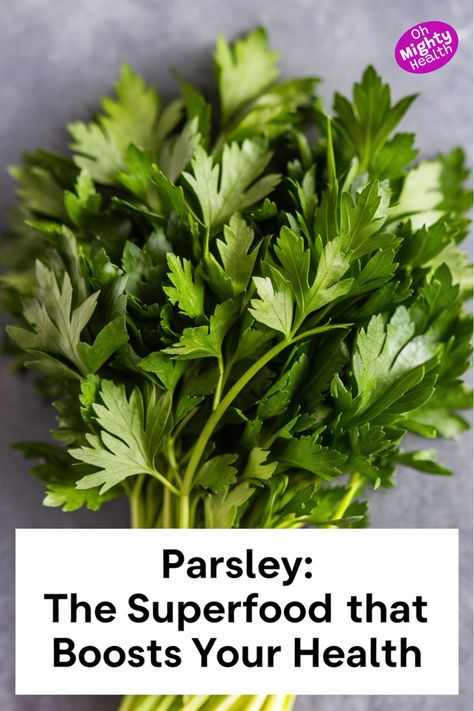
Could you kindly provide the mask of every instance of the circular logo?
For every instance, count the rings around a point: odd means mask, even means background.
[[[429,73],[439,69],[450,61],[454,56],[457,50],[459,42],[456,30],[450,25],[444,22],[434,21],[428,21],[413,26],[404,33],[397,42],[395,49],[395,59],[399,66],[405,71],[416,74]]]

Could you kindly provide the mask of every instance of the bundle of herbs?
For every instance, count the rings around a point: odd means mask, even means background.
[[[326,115],[315,93],[318,81],[313,77],[279,81],[278,55],[268,48],[265,32],[259,29],[231,45],[220,36],[214,56],[220,107],[217,111],[192,84],[179,80],[180,98],[162,108],[158,93],[125,65],[116,86],[116,98],[103,98],[102,109],[89,123],[71,123],[71,157],[42,150],[26,156],[22,166],[11,171],[18,182],[19,203],[11,214],[11,229],[4,255],[7,271],[2,278],[4,302],[18,323],[7,330],[18,363],[36,371],[41,391],[54,405],[58,424],[51,442],[27,442],[17,445],[34,464],[32,471],[47,485],[45,504],[71,511],[84,505],[94,510],[117,496],[129,497],[133,527],[249,527],[296,528],[309,523],[320,527],[365,526],[367,505],[359,499],[365,488],[390,487],[398,463],[432,474],[450,474],[429,449],[404,450],[401,443],[408,432],[427,438],[458,435],[467,425],[457,411],[470,405],[470,395],[461,378],[469,364],[471,324],[462,303],[470,293],[470,271],[460,243],[469,229],[465,214],[471,203],[461,149],[417,163],[413,134],[393,132],[416,97],[392,102],[390,89],[370,66],[348,99],[336,93],[332,118]],[[172,697],[125,697],[121,711],[233,711],[290,708],[292,697]]]

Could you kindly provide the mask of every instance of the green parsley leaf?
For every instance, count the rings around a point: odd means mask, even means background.
[[[280,454],[280,461],[284,468],[292,467],[309,471],[317,475],[320,479],[331,480],[336,474],[340,473],[339,467],[345,462],[346,456],[340,452],[326,448],[315,442],[311,436],[304,436],[297,438],[293,438],[286,446]]]
[[[116,85],[117,99],[104,98],[102,102],[104,113],[99,115],[96,121],[88,124],[80,122],[69,124],[69,130],[73,139],[72,148],[75,154],[75,161],[78,166],[87,170],[98,183],[113,184],[118,171],[123,170],[126,151],[132,143],[139,148],[153,150],[157,144],[157,121],[159,109],[159,99],[155,90],[147,88],[142,78],[133,72],[130,66],[124,65],[119,79]]]
[[[161,474],[156,470],[155,456],[168,425],[171,403],[168,393],[157,398],[153,391],[146,405],[139,390],[135,388],[128,399],[123,385],[116,385],[111,381],[103,380],[101,386],[100,395],[102,403],[95,404],[93,408],[100,431],[100,435],[86,435],[88,446],[73,449],[69,452],[73,458],[100,469],[97,473],[85,476],[77,484],[77,489],[88,489],[101,486],[100,494],[109,490],[129,477],[144,473],[161,478]]]
[[[254,232],[239,215],[235,215],[231,217],[229,225],[224,225],[224,240],[216,240],[216,245],[222,262],[222,266],[211,253],[206,263],[206,270],[209,277],[209,283],[216,286],[218,294],[228,298],[236,296],[246,290],[252,274],[258,251],[258,245],[249,253],[254,237]]]
[[[55,359],[55,355],[65,357],[79,372],[85,374],[87,370],[78,350],[81,333],[88,323],[95,309],[98,295],[97,293],[90,296],[81,304],[73,309],[73,291],[69,275],[65,271],[61,284],[57,282],[55,274],[41,263],[36,262],[37,296],[24,305],[24,315],[32,330],[10,326],[8,333],[21,347],[29,352],[38,353],[41,357]],[[66,368],[61,371],[66,374]]]
[[[258,202],[272,191],[281,178],[275,174],[261,176],[271,157],[271,153],[264,142],[257,140],[245,140],[241,146],[235,143],[225,145],[218,163],[201,147],[197,147],[192,164],[193,174],[185,172],[183,176],[199,201],[204,224],[213,231],[222,226],[235,212],[244,210]]]
[[[218,36],[214,58],[220,97],[222,121],[224,125],[228,123],[232,116],[248,102],[270,86],[278,77],[279,73],[278,62],[279,57],[278,53],[269,51],[267,36],[264,29],[260,28],[230,46],[222,35]]]
[[[436,452],[433,450],[417,450],[419,451],[406,452],[402,452],[397,455],[397,461],[402,464],[409,467],[425,473],[447,476],[452,475],[452,471],[440,464],[436,460]]]
[[[168,254],[167,259],[170,270],[168,276],[174,287],[162,287],[165,293],[173,304],[178,304],[182,312],[183,312],[191,318],[195,318],[204,315],[204,290],[202,282],[198,275],[196,275],[189,260],[185,259],[181,260],[176,255]]]
[[[210,319],[209,326],[201,326],[193,328],[186,328],[183,332],[179,341],[169,348],[162,351],[180,359],[192,359],[210,357],[220,358],[223,340],[227,332],[231,325],[234,313],[234,305],[231,301],[227,301],[222,304],[218,305]]]
[[[288,337],[292,329],[294,305],[291,284],[280,273],[273,270],[273,280],[268,277],[254,277],[253,281],[260,299],[252,299],[249,311],[255,320],[269,327],[282,333]]]
[[[83,506],[92,511],[98,511],[103,504],[116,497],[109,492],[105,495],[100,493],[96,490],[92,489],[85,491],[80,491],[72,485],[51,484],[47,486],[47,492],[42,505],[49,507],[61,507],[63,511],[68,512],[74,511],[79,509]]]
[[[195,483],[206,489],[210,489],[216,493],[227,489],[229,485],[233,484],[236,480],[237,469],[231,465],[236,461],[238,455],[226,454],[214,457],[203,464],[198,471],[196,475]]]
[[[354,85],[352,103],[337,92],[335,96],[334,106],[337,116],[335,124],[346,140],[356,152],[364,169],[368,167],[373,159],[376,158],[393,131],[415,99],[416,95],[409,96],[392,105],[390,87],[384,83],[373,67],[369,66],[364,72],[361,82]]]

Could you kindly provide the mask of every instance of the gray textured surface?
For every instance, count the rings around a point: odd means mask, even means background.
[[[81,116],[102,92],[108,91],[121,62],[126,60],[162,88],[163,97],[171,96],[174,86],[167,69],[176,67],[182,75],[205,86],[212,82],[210,51],[217,31],[231,37],[260,23],[269,28],[274,46],[282,51],[285,74],[316,74],[324,77],[322,94],[327,100],[335,88],[346,92],[368,62],[374,63],[392,85],[395,96],[421,90],[423,94],[405,122],[405,129],[417,131],[420,150],[426,156],[459,144],[470,147],[472,102],[471,53],[471,12],[469,0],[395,0],[390,3],[377,0],[237,0],[226,2],[214,0],[74,0],[17,0],[0,6],[0,201],[3,208],[12,198],[12,186],[4,171],[7,165],[18,162],[21,151],[43,146],[62,149],[66,142],[64,123]],[[51,422],[50,411],[40,405],[28,379],[13,379],[3,363],[0,382],[2,425],[0,432],[1,492],[0,511],[0,711],[113,711],[117,699],[80,697],[13,697],[14,644],[13,639],[13,532],[15,527],[116,526],[127,525],[126,509],[116,502],[100,515],[81,513],[69,515],[41,508],[41,488],[27,477],[25,463],[8,446],[11,441],[44,436]],[[351,711],[468,711],[472,706],[471,596],[472,582],[472,499],[470,435],[458,441],[438,444],[441,455],[458,473],[455,482],[401,470],[396,490],[374,496],[372,524],[381,527],[455,527],[461,529],[462,610],[461,615],[461,692],[459,697],[302,697],[298,702],[298,710]],[[433,74],[414,76],[401,71],[393,60],[393,48],[400,34],[416,22],[431,19],[447,21],[459,31],[461,42],[457,56],[448,66]]]

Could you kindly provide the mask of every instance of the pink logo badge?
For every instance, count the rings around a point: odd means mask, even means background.
[[[407,30],[399,39],[395,48],[395,58],[399,66],[406,71],[415,74],[422,74],[432,72],[447,64],[454,56],[457,50],[459,42],[457,33],[454,28],[445,22],[428,21],[416,25]]]

